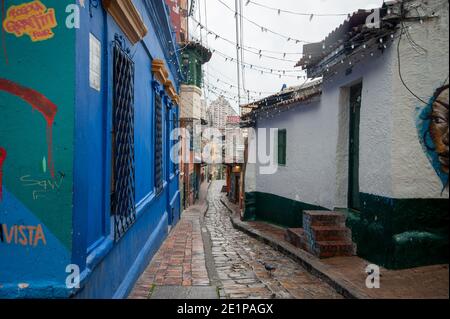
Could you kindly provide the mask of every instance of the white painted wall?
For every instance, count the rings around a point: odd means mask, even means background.
[[[276,194],[287,198],[325,207],[330,209],[347,206],[348,170],[348,148],[349,116],[348,95],[349,87],[361,80],[363,81],[363,93],[361,110],[360,155],[360,188],[362,192],[392,197],[391,158],[391,131],[392,125],[391,111],[392,99],[392,68],[390,64],[392,53],[388,50],[384,55],[374,56],[370,61],[354,66],[352,73],[346,76],[344,67],[330,80],[323,85],[323,93],[319,102],[298,106],[273,118],[258,121],[258,127],[287,129],[287,166],[278,168],[276,175],[260,175],[258,164],[254,170],[256,191]]]
[[[287,159],[286,166],[280,166],[274,175],[262,175],[259,171],[260,165],[255,169],[256,191],[275,194],[292,199],[332,208],[334,203],[334,198],[336,167],[334,161],[336,153],[337,131],[337,107],[317,102],[303,105],[289,111],[282,113],[274,118],[258,121],[258,127],[286,129],[287,133]],[[247,180],[246,185],[250,185]]]
[[[329,165],[336,165],[336,182],[335,207],[347,207],[348,173],[349,119],[349,95],[350,87],[356,83],[362,82],[362,93],[360,126],[359,183],[361,192],[389,197],[393,197],[393,191],[391,170],[392,162],[392,102],[393,98],[392,73],[392,63],[395,51],[391,45],[383,54],[375,50],[372,57],[370,53],[357,64],[353,66],[351,74],[345,76],[345,69],[348,65],[344,65],[338,70],[338,74],[324,83],[321,104],[330,105],[338,109],[338,115],[336,119],[338,127],[337,131],[339,143],[335,144],[336,158],[335,162]]]
[[[363,84],[360,131],[360,192],[394,198],[448,198],[448,190],[441,194],[442,184],[430,164],[420,144],[415,122],[416,108],[420,103],[403,87],[398,76],[397,51],[396,38],[382,54],[376,49],[372,57],[369,52],[360,58],[361,62],[353,65],[351,74],[345,76],[345,70],[350,65],[342,64],[337,74],[323,84],[323,93],[320,102],[300,106],[269,119],[260,119],[256,127],[287,129],[287,166],[278,168],[276,175],[259,175],[259,165],[248,164],[246,176],[246,191],[256,191],[269,193],[312,204],[330,208],[347,206],[348,171],[349,105],[348,101],[349,87],[361,80]],[[403,40],[401,44],[402,72],[406,81],[413,84],[411,88],[427,101],[449,74],[448,59],[448,4],[440,0],[428,1],[434,7],[439,3],[444,5],[435,10],[439,18],[421,24],[416,22],[409,31],[417,42],[428,49],[427,55],[420,56]]]
[[[245,188],[245,192],[255,192],[256,190],[256,171],[258,167],[258,165],[254,163],[247,163],[245,167],[245,177],[244,182]],[[249,146],[256,137],[253,133],[253,130],[249,129],[248,138],[248,140]]]
[[[201,101],[202,91],[198,87],[190,85],[181,85],[180,90],[180,118],[192,118],[201,119]]]
[[[424,105],[408,92],[401,82],[398,73],[397,59],[395,57],[393,68],[395,69],[393,83],[395,94],[393,106],[393,162],[392,166],[393,184],[393,193],[396,198],[441,198],[442,185],[439,179],[421,147],[418,137],[415,121],[415,108]],[[423,21],[423,25],[418,22],[406,24],[411,26],[410,33],[412,37],[416,42],[428,51],[424,54],[419,54],[412,49],[407,39],[403,37],[401,44],[401,65],[402,75],[409,88],[417,95],[427,102],[438,87],[442,86],[449,73],[449,28],[448,1],[436,0],[429,0],[429,5],[435,9],[428,12],[436,11],[438,18]],[[449,197],[448,189],[442,194],[442,198]]]

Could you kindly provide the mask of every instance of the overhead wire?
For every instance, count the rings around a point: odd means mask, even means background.
[[[242,45],[242,49],[248,52],[256,55],[262,58],[266,58],[281,61],[290,62],[294,63],[298,61],[289,59],[284,58],[288,55],[298,55],[302,56],[304,53],[283,52],[279,51],[274,51],[259,49],[255,47],[246,45]],[[201,29],[205,29],[208,35],[213,35],[216,40],[219,39],[224,41],[235,47],[240,45],[236,42],[226,38],[211,30],[204,25],[198,21],[194,19],[192,19],[197,25]],[[271,55],[263,54],[264,51],[270,53],[283,55],[283,58],[279,58]]]
[[[289,36],[287,36],[278,32],[272,30],[259,24],[252,20],[246,17],[235,10],[234,10],[228,5],[221,0],[216,0],[220,3],[235,15],[241,15],[244,20],[256,26],[261,29],[262,32],[268,32],[278,36],[288,41],[288,42],[292,41],[296,43],[307,43],[305,44],[311,43],[311,42],[299,39]]]
[[[291,10],[284,9],[278,8],[273,7],[256,2],[252,0],[247,0],[246,5],[250,4],[274,11],[276,11],[279,15],[282,13],[286,13],[294,15],[304,16],[308,16],[309,18],[314,17],[331,17],[348,16],[348,13],[329,13],[324,14],[318,13],[313,13],[299,12]]]

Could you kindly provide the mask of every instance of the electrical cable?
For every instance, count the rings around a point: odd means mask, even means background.
[[[291,62],[295,63],[298,61],[284,58],[280,58],[261,53],[266,52],[283,55],[283,57],[287,56],[288,55],[304,55],[301,53],[293,53],[265,50],[260,49],[250,46],[244,46],[243,44],[242,49],[250,53],[254,54],[260,57],[260,58],[264,57],[265,58],[272,59],[285,62]],[[207,35],[210,35],[208,34],[214,35],[215,39],[220,39],[226,42],[235,47],[239,46],[239,44],[224,37],[209,29],[196,20],[192,19],[197,25],[200,29],[204,29],[207,31]]]
[[[307,41],[298,39],[291,37],[289,37],[278,32],[272,30],[257,23],[252,20],[249,19],[242,15],[242,18],[248,22],[256,26],[261,29],[262,32],[268,32],[278,36],[288,41],[293,41],[296,43],[307,43],[305,44],[312,43]],[[234,10],[221,0],[216,0],[224,6],[230,11],[234,13],[234,15],[240,15],[240,13],[239,13]]]
[[[344,16],[348,16],[348,13],[326,14],[308,13],[292,11],[292,10],[281,9],[272,7],[262,4],[256,2],[252,0],[247,0],[247,1],[246,5],[251,4],[271,10],[276,11],[279,13],[277,14],[285,13],[302,16],[307,16],[311,18],[311,16],[324,17],[333,17]]]
[[[402,75],[401,68],[401,61],[400,46],[404,29],[404,25],[402,20],[401,25],[401,29],[397,45],[398,68],[398,71],[399,77],[404,87],[418,100],[424,104],[429,104],[426,102],[412,91],[405,82]],[[403,3],[401,6],[401,15],[402,19],[404,18],[403,7]]]

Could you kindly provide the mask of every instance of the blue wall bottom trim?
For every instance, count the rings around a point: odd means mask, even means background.
[[[155,224],[152,223],[156,216],[152,214],[152,210],[149,210],[130,228],[123,238],[116,243],[103,260],[98,263],[94,269],[89,269],[89,274],[84,286],[74,297],[78,299],[93,299],[126,298],[132,289],[135,283],[161,245],[168,233],[168,216],[167,212],[163,214],[157,219]]]
[[[164,239],[167,232],[168,216],[167,211],[161,219],[157,227],[148,239],[129,271],[114,295],[112,299],[121,299],[126,298],[131,291],[135,283],[139,277],[145,269],[152,258],[156,253],[161,245]]]
[[[63,299],[68,298],[73,291],[60,283],[52,282],[30,282],[26,288],[19,288],[18,285],[3,285],[0,289],[0,299],[32,299],[36,298],[43,299]]]

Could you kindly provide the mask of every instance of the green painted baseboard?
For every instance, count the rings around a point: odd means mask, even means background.
[[[322,207],[308,204],[272,194],[259,192],[252,192],[250,193],[246,193],[244,217],[244,220],[257,220],[269,222],[281,226],[292,228],[302,227],[302,216],[301,212],[305,210],[328,210]]]
[[[372,262],[390,269],[400,269],[433,264],[448,263],[449,259],[449,243],[448,236],[449,232],[448,199],[395,199],[361,193],[362,211],[358,212],[345,209],[337,209],[347,214],[347,226],[352,229],[353,239],[358,248],[358,255]],[[286,198],[272,194],[257,192],[246,193],[244,220],[260,220],[287,227],[302,227],[302,211],[307,210],[327,210],[326,208]]]
[[[358,246],[358,255],[390,269],[400,269],[435,264],[448,263],[449,259],[448,249],[449,245],[448,235],[449,231],[448,198],[444,199],[396,199],[361,193],[362,212],[348,212],[347,223],[352,230],[354,240]]]

